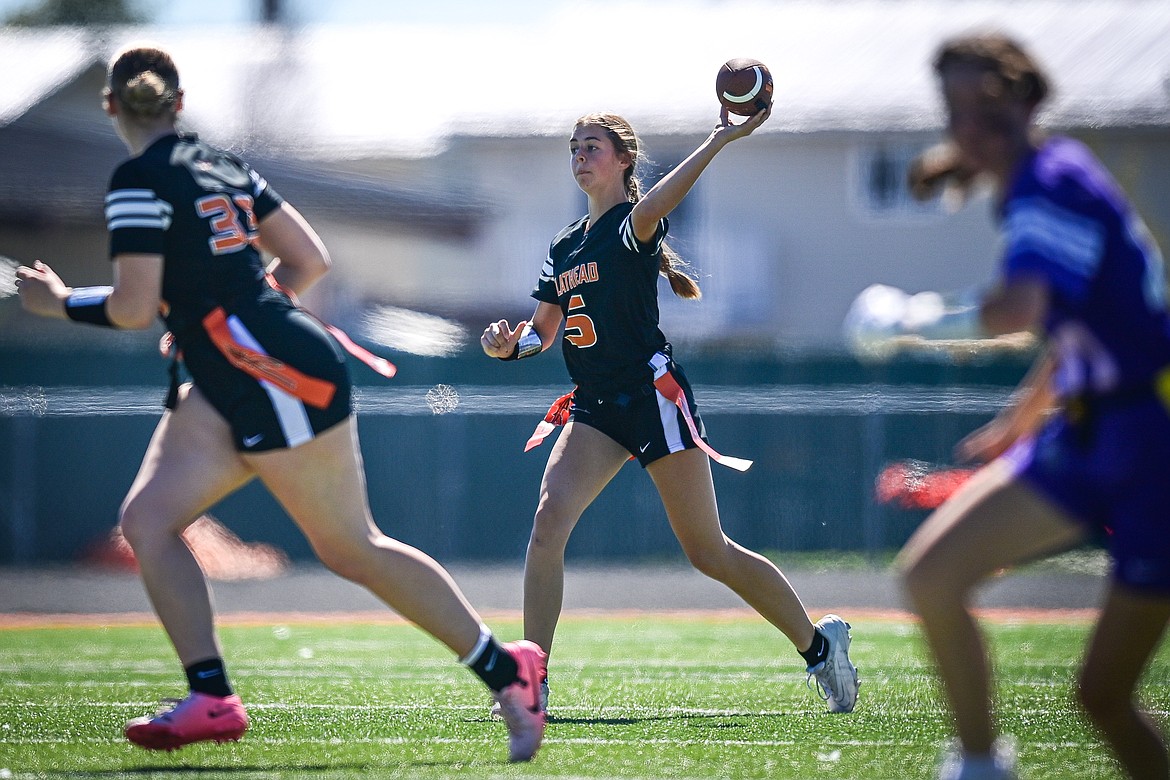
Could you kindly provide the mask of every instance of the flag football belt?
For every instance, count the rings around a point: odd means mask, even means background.
[[[1097,418],[1101,412],[1110,409],[1116,409],[1145,401],[1153,398],[1158,400],[1163,410],[1170,416],[1170,365],[1159,370],[1148,382],[1114,389],[1104,393],[1084,393],[1069,397],[1063,401],[1064,416],[1077,432],[1082,443],[1086,444],[1091,441],[1096,431]]]
[[[312,406],[323,409],[328,407],[336,390],[334,383],[307,375],[282,361],[238,342],[231,332],[226,311],[218,306],[203,319],[203,325],[212,342],[231,365],[259,381],[266,381]]]
[[[696,446],[708,455],[711,459],[720,464],[742,472],[746,471],[753,465],[753,461],[729,456],[725,456],[717,452],[701,438],[697,430],[683,390],[671,372],[667,370],[654,380],[654,386],[666,399],[674,403],[681,411]]]
[[[753,461],[720,454],[701,438],[681,387],[673,375],[669,370],[665,370],[653,383],[656,390],[680,409],[695,445],[716,462],[739,471],[746,471],[752,466]],[[545,416],[526,443],[525,452],[539,446],[552,431],[568,422],[573,398],[576,388],[572,392],[560,397],[554,402]]]
[[[273,357],[238,343],[230,331],[226,309],[218,307],[204,318],[203,325],[212,342],[233,366],[258,380],[272,382],[287,392],[317,408],[327,407],[336,389],[332,383],[309,376]],[[301,307],[295,295],[281,286],[270,273],[265,277],[270,286],[286,294],[299,309],[314,319],[334,337],[346,351],[386,378],[394,377],[397,370],[393,363],[370,352],[354,342],[342,329],[323,322]],[[181,352],[175,348],[175,338],[169,329],[160,338],[158,347],[162,357],[171,359],[170,374],[170,386],[165,404],[169,410],[177,406],[180,380],[178,362],[182,359]],[[164,303],[164,312],[169,307]]]
[[[336,338],[343,348],[351,355],[364,363],[377,373],[386,378],[392,378],[397,372],[396,366],[389,361],[370,352],[356,343],[341,329],[335,326],[324,322],[310,313],[302,307],[295,293],[281,286],[272,273],[266,273],[266,282],[275,289],[284,293],[302,311],[314,319],[332,335]]]
[[[564,425],[568,422],[572,401],[577,388],[555,400],[544,417],[526,443],[524,452],[526,452],[542,444],[544,440],[556,427]]]
[[[203,326],[215,346],[231,365],[259,381],[267,381],[312,406],[322,409],[328,407],[336,391],[335,383],[310,376],[276,358],[238,342],[231,331],[227,311],[220,305],[203,318]],[[396,368],[393,364],[357,345],[341,328],[317,321],[334,337],[347,352],[363,362],[380,375],[389,378],[396,374]],[[269,273],[266,280],[272,287],[285,293],[296,306],[300,307],[295,295],[281,287]]]

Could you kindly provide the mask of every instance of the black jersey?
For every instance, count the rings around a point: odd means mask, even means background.
[[[590,226],[586,216],[563,229],[553,240],[532,296],[539,301],[559,305],[566,321],[562,347],[568,371],[576,384],[595,393],[625,390],[652,382],[654,374],[647,361],[657,352],[670,350],[660,327],[657,288],[662,243],[667,231],[667,220],[661,220],[652,242],[642,243],[635,237],[629,218],[634,204],[624,203],[612,207]]]
[[[143,153],[122,163],[112,176],[105,207],[112,257],[129,253],[161,254],[164,260],[162,290],[165,319],[193,381],[229,425],[236,449],[252,452],[297,446],[348,417],[352,409],[349,378],[343,350],[324,325],[296,307],[287,294],[268,283],[257,243],[259,221],[276,210],[283,201],[259,174],[234,156],[201,142],[193,135],[168,135],[151,144]],[[169,407],[177,396],[173,385]]]
[[[141,154],[122,163],[113,173],[106,199],[106,215],[111,257],[124,253],[161,254],[164,258],[162,296],[166,303],[165,320],[181,347],[208,312],[219,305],[230,307],[245,299],[256,299],[266,294],[264,262],[255,245],[258,221],[278,208],[283,201],[261,176],[236,157],[200,141],[194,134],[160,137]]]

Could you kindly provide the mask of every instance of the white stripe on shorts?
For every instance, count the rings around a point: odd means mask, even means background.
[[[656,389],[655,393],[668,452],[673,453],[686,448],[678,418],[679,408]],[[669,360],[663,353],[659,352],[650,358],[649,365],[654,369],[654,379],[657,380],[667,372]]]
[[[259,382],[270,398],[278,421],[290,449],[313,439],[314,435],[303,402],[265,379]],[[234,339],[240,344],[262,354],[267,354],[237,316],[231,314],[226,321]]]
[[[673,453],[687,448],[682,436],[682,429],[678,422],[679,409],[676,404],[669,400],[660,392],[655,390],[660,416],[668,452]]]

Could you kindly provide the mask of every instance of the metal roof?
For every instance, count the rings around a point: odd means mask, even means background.
[[[315,25],[293,30],[262,26],[118,28],[98,32],[0,30],[0,65],[9,76],[0,85],[0,126],[10,122],[62,84],[131,41],[151,40],[169,48],[177,59],[187,92],[186,115],[189,123],[220,141],[258,135],[276,147],[331,156],[342,154],[425,155],[441,150],[454,135],[562,134],[579,114],[602,109],[624,113],[645,133],[693,132],[715,119],[714,74],[730,57],[753,56],[768,64],[776,79],[774,116],[761,133],[936,128],[942,121],[928,63],[941,38],[974,29],[999,28],[1021,38],[1047,67],[1057,88],[1044,119],[1059,127],[1132,127],[1169,125],[1170,4],[1164,0],[685,0],[671,5],[600,0],[584,8],[576,3],[524,25]]]
[[[0,27],[0,171],[0,221],[97,221],[106,175],[125,153],[97,103],[110,54],[132,43],[153,42],[168,48],[178,61],[186,94],[183,123],[219,145],[241,149],[290,198],[307,208],[359,220],[379,220],[410,229],[468,236],[490,215],[490,206],[464,194],[448,175],[429,182],[416,170],[399,181],[363,174],[359,163],[330,173],[328,159],[419,158],[441,151],[456,137],[559,136],[582,114],[603,109],[626,115],[643,134],[698,134],[717,119],[713,77],[723,60],[748,55],[766,62],[775,76],[775,114],[759,133],[924,130],[940,128],[942,116],[928,62],[942,38],[977,29],[1001,29],[1021,39],[1048,69],[1056,90],[1041,119],[1059,128],[1170,127],[1170,1],[1154,0],[682,0],[670,6],[650,2],[598,0],[587,7],[566,3],[555,13],[522,25],[322,25],[293,29],[256,25],[197,28],[178,27],[30,30]]]
[[[72,56],[61,59],[57,71],[40,70],[32,62],[36,86],[45,91],[40,100],[32,100],[30,82],[8,79],[6,91],[0,93],[0,114],[9,120],[0,126],[0,223],[42,227],[61,224],[103,224],[102,202],[110,173],[126,156],[127,151],[99,106],[99,94],[105,79],[105,58],[93,55],[94,41],[83,36],[52,33],[17,38],[44,37],[57,44],[67,40],[74,48],[91,52],[86,58]],[[445,183],[431,183],[413,178],[400,183],[359,171],[341,169],[321,161],[305,160],[264,140],[254,131],[239,135],[211,126],[217,141],[240,152],[275,185],[278,191],[304,211],[346,221],[391,225],[400,230],[460,238],[472,236],[492,211],[488,205]],[[39,49],[34,47],[22,49],[31,59]],[[0,35],[0,60],[8,52]],[[61,51],[51,45],[46,48],[55,55]]]

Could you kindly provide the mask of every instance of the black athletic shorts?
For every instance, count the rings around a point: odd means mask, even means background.
[[[231,426],[235,447],[244,453],[294,447],[306,442],[350,416],[352,409],[352,388],[344,349],[317,319],[294,306],[270,300],[228,314],[227,325],[234,341],[242,346],[271,357],[297,370],[301,375],[333,386],[333,393],[325,405],[307,401],[275,382],[257,378],[231,364],[207,337],[191,338],[191,344],[183,346],[183,361],[200,391]]]
[[[652,385],[648,383],[625,392],[597,394],[592,393],[585,387],[579,386],[574,393],[569,420],[595,428],[622,446],[644,467],[671,453],[697,447],[680,409]],[[671,362],[658,370],[670,370],[683,391],[697,431],[704,442],[708,440],[690,385],[678,364]]]

